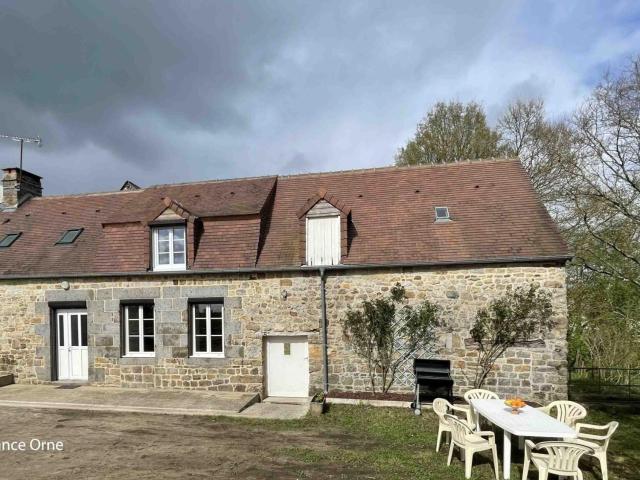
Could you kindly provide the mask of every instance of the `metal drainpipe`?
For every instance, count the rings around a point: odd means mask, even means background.
[[[326,307],[326,272],[324,268],[320,268],[319,271],[321,283],[320,287],[321,307],[322,328],[323,348],[323,389],[325,394],[327,394],[329,390],[328,356],[328,339]]]

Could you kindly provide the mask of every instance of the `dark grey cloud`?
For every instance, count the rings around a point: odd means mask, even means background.
[[[628,55],[638,43],[639,26],[626,20],[635,6],[619,4],[614,9],[583,3],[535,6],[507,1],[412,2],[172,1],[0,1],[0,131],[42,136],[46,142],[41,149],[27,148],[27,167],[44,176],[48,193],[116,189],[127,177],[142,184],[273,173],[361,167],[391,163],[395,150],[412,134],[416,122],[435,101],[452,98],[481,101],[493,118],[513,96],[543,96],[555,112],[565,111],[587,92],[596,72]],[[15,163],[16,145],[0,144],[0,165]]]

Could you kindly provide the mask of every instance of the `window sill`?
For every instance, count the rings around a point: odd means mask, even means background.
[[[205,354],[204,353],[200,354],[194,354],[189,358],[210,358],[221,359],[225,358],[225,357],[224,353],[209,353]]]
[[[186,265],[178,265],[176,266],[154,266],[153,271],[156,272],[170,272],[181,271],[185,271],[187,270]]]
[[[135,354],[127,354],[122,357],[123,358],[155,358],[155,351],[154,353],[148,354],[143,353]]]

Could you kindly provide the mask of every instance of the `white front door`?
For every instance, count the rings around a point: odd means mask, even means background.
[[[267,392],[269,396],[286,397],[307,397],[309,393],[309,372],[308,341],[306,337],[295,337],[268,337],[266,342],[267,356]]]
[[[56,315],[57,341],[58,347],[58,380],[88,380],[88,359],[87,336],[87,313],[83,310],[57,310]]]

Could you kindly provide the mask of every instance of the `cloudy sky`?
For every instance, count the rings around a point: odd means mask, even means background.
[[[143,186],[159,183],[375,166],[392,164],[395,151],[413,134],[417,123],[437,100],[474,100],[482,103],[493,122],[508,101],[518,97],[543,97],[552,115],[566,115],[585,96],[604,71],[617,68],[640,50],[640,5],[634,1],[416,1],[176,1],[70,1],[0,0],[0,132],[42,136],[43,147],[26,146],[25,167],[44,177],[46,194],[115,190],[128,178]],[[0,142],[0,167],[17,164],[17,144]]]

